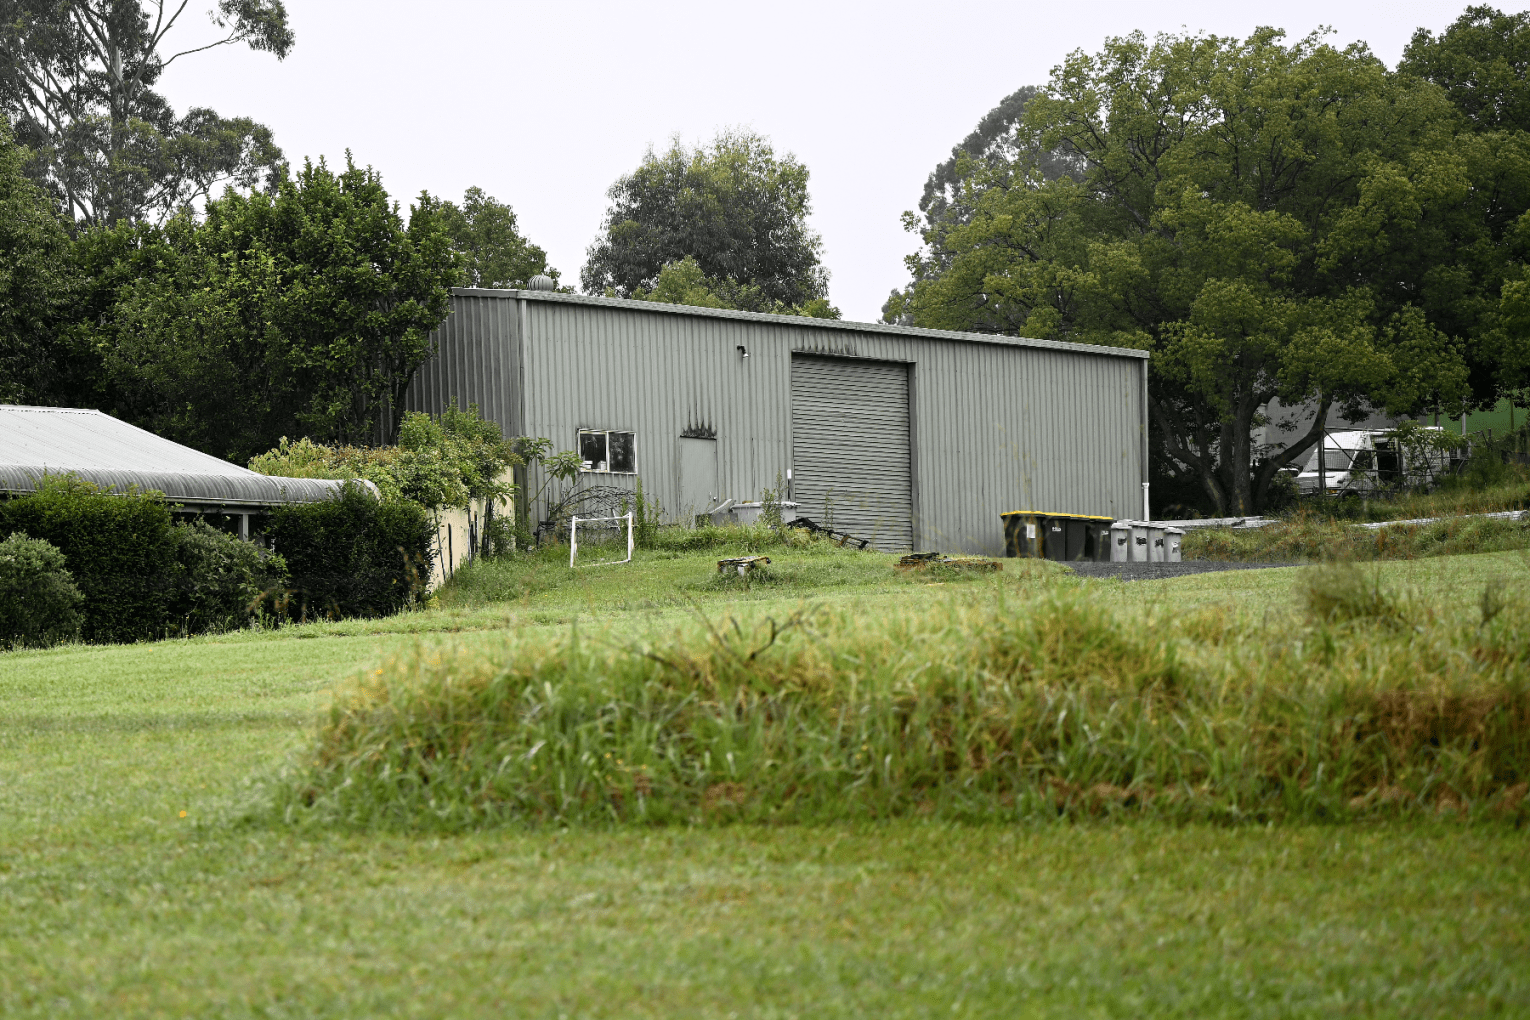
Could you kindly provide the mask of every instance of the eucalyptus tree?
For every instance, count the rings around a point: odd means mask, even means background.
[[[0,104],[16,135],[34,153],[30,171],[77,225],[104,226],[126,221],[160,221],[178,209],[230,183],[249,188],[268,178],[283,160],[269,129],[245,117],[224,118],[208,108],[194,107],[179,116],[157,88],[166,69],[180,59],[225,46],[243,45],[284,59],[295,41],[282,0],[219,0],[210,14],[216,37],[177,51],[168,39],[186,11],[186,0],[0,0]]]

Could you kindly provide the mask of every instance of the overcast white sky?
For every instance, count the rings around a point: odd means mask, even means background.
[[[575,285],[586,248],[599,229],[610,183],[677,132],[688,144],[709,139],[723,126],[749,126],[798,156],[811,170],[812,224],[823,235],[831,298],[850,320],[875,321],[890,290],[906,281],[902,259],[918,242],[900,228],[899,213],[916,206],[928,174],[1000,99],[1021,85],[1045,83],[1050,69],[1076,47],[1092,51],[1109,35],[1188,29],[1243,36],[1259,24],[1276,24],[1295,37],[1329,24],[1339,44],[1362,40],[1393,65],[1416,27],[1444,28],[1467,6],[1464,2],[1129,2],[919,2],[621,3],[356,0],[286,0],[297,43],[288,60],[226,47],[176,61],[161,84],[179,110],[195,104],[265,122],[294,164],[307,156],[341,163],[346,149],[381,173],[386,187],[404,206],[422,189],[457,200],[471,184],[514,206],[523,231]],[[170,41],[178,49],[213,37],[194,1]],[[1496,6],[1516,12],[1530,5],[1512,0]]]

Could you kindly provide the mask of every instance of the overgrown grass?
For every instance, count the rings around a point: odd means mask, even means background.
[[[401,657],[341,688],[302,761],[271,787],[275,818],[349,827],[458,830],[505,823],[817,822],[917,815],[971,819],[1129,812],[1178,819],[1328,820],[1402,810],[1521,815],[1530,771],[1530,609],[1521,596],[1476,620],[1447,617],[1374,586],[1351,569],[1314,576],[1306,587],[1312,618],[1293,632],[1213,609],[1184,617],[1124,615],[1085,588],[941,600],[920,611],[867,619],[846,612],[808,611],[747,624],[728,617],[661,639],[599,643],[572,630],[558,640],[514,641],[487,652],[440,648]]]
[[[1385,560],[1510,551],[1530,549],[1530,522],[1478,517],[1452,517],[1425,524],[1394,524],[1384,528],[1369,529],[1309,509],[1281,522],[1254,529],[1207,528],[1189,530],[1182,541],[1182,555],[1187,559],[1248,562],[1315,562],[1335,560]]]

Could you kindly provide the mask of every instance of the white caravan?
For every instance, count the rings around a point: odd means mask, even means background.
[[[1403,484],[1431,485],[1451,468],[1454,456],[1446,451],[1423,444],[1402,445],[1393,430],[1337,430],[1326,433],[1323,440],[1324,470],[1320,475],[1317,448],[1311,451],[1295,475],[1298,493],[1311,496],[1324,488],[1329,495],[1362,495]],[[1425,431],[1442,433],[1443,429],[1435,425]]]

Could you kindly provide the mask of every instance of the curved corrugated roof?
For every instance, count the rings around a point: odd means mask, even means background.
[[[46,474],[71,474],[112,491],[125,492],[132,488],[162,491],[171,502],[231,506],[263,506],[334,499],[344,483],[338,481],[265,476],[158,436],[96,410],[0,405],[0,491],[19,493],[35,491],[39,479]],[[375,485],[364,481],[364,485],[376,495]]]

